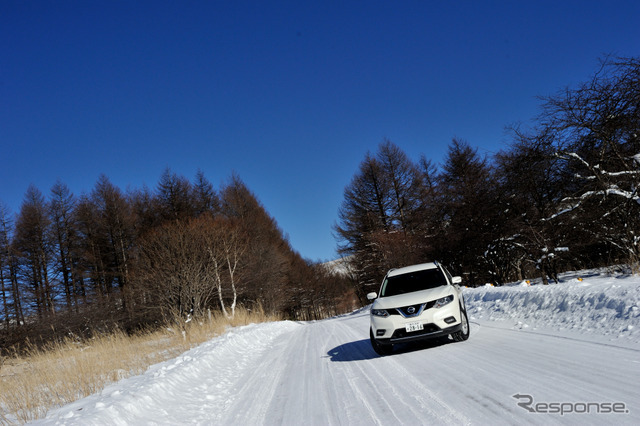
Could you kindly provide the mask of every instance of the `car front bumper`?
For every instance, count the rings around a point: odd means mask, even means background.
[[[436,338],[448,335],[457,332],[462,328],[460,308],[456,298],[454,302],[439,308],[435,308],[427,309],[418,316],[406,318],[398,314],[382,317],[371,315],[371,326],[373,335],[377,341],[383,344],[391,344],[408,342]],[[419,323],[423,326],[422,330],[407,332],[407,325]]]
[[[397,331],[402,331],[402,329],[395,330],[393,337],[389,338],[375,338],[382,344],[391,344],[404,343],[432,339],[447,336],[453,333],[460,331],[462,324],[458,324],[453,326],[442,329],[431,329],[432,324],[427,324],[424,331],[418,331],[401,335],[397,335]]]

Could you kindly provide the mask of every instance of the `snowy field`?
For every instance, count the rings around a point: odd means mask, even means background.
[[[545,286],[525,282],[499,288],[487,287],[464,290],[471,324],[471,338],[463,343],[436,342],[427,345],[399,347],[393,356],[378,357],[368,343],[368,308],[329,320],[304,323],[282,322],[239,327],[176,358],[151,367],[145,374],[120,381],[99,393],[51,412],[41,424],[117,425],[146,424],[295,425],[478,424],[640,424],[640,277],[592,271],[562,275],[562,283]]]

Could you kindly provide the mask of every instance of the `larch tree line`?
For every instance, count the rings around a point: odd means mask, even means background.
[[[19,212],[14,216],[5,208],[0,208],[0,341],[4,349],[29,340],[33,343],[67,335],[83,335],[114,328],[132,330],[200,317],[217,310],[232,318],[238,305],[249,309],[258,308],[294,319],[316,319],[353,309],[353,293],[345,278],[301,257],[291,246],[273,219],[239,177],[234,175],[217,192],[202,172],[198,172],[193,182],[166,169],[161,176],[156,190],[142,189],[124,193],[105,176],[100,176],[91,193],[75,197],[63,182],[55,182],[47,198],[34,185],[28,188]]]
[[[480,155],[467,142],[457,139],[452,140],[443,164],[438,168],[425,156],[414,162],[396,145],[386,139],[375,154],[367,154],[345,192],[335,229],[341,254],[348,257],[352,282],[362,303],[367,292],[376,290],[387,269],[437,259],[464,278],[465,285],[502,284],[530,277],[541,277],[545,284],[567,270],[626,264],[638,272],[640,253],[640,58],[605,58],[591,80],[542,99],[541,111],[531,127],[513,126],[508,129],[512,140],[507,148],[489,157]]]

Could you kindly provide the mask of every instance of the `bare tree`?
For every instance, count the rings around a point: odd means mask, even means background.
[[[177,175],[167,168],[163,173],[159,181],[157,192],[158,205],[161,215],[164,220],[171,220],[188,219],[194,216],[194,203],[192,199],[192,187],[190,182],[185,177]]]
[[[100,299],[104,298],[110,293],[111,285],[111,281],[107,276],[107,272],[105,264],[105,257],[103,254],[107,245],[106,238],[100,231],[98,206],[88,197],[84,195],[80,197],[75,210],[75,218],[79,235],[79,248],[80,266],[83,276],[80,281],[81,286],[80,291],[83,296],[87,297],[87,290],[92,288],[93,293]],[[88,285],[85,287],[85,279]]]
[[[126,311],[127,293],[127,287],[130,276],[130,258],[129,253],[134,243],[133,220],[130,204],[120,190],[112,184],[106,176],[101,175],[92,193],[91,198],[96,207],[98,229],[107,245],[101,250],[109,279],[106,284],[109,290],[113,283],[117,283],[120,293],[122,306]]]
[[[15,241],[21,261],[21,270],[24,280],[28,285],[33,296],[34,305],[39,317],[48,316],[55,313],[55,290],[50,279],[51,256],[51,245],[49,239],[49,231],[50,223],[47,213],[48,208],[42,194],[35,186],[31,185],[26,192],[24,201],[17,219]]]
[[[136,277],[137,292],[150,309],[159,309],[164,317],[172,319],[185,318],[189,315],[201,316],[211,304],[211,300],[215,293],[212,278],[216,272],[211,269],[209,258],[203,243],[202,233],[206,231],[208,219],[185,222],[181,221],[167,223],[153,230],[141,239],[137,262],[138,273]]]
[[[242,234],[248,238],[249,245],[244,254],[242,265],[243,275],[242,290],[243,298],[248,304],[260,303],[267,312],[277,312],[281,310],[286,299],[284,295],[290,288],[291,282],[288,275],[291,267],[292,259],[299,257],[292,249],[273,217],[268,214],[257,198],[236,174],[220,190],[221,210],[220,216],[229,219],[240,227]]]
[[[338,240],[338,252],[344,256],[351,256],[358,272],[358,295],[362,298],[371,289],[377,286],[381,275],[387,267],[383,261],[383,254],[380,249],[379,242],[375,240],[374,235],[388,232],[390,227],[389,208],[389,187],[378,160],[367,153],[351,183],[345,188],[343,201],[338,213],[338,222],[334,227]]]
[[[248,248],[248,241],[237,221],[227,219],[217,218],[209,223],[202,233],[206,249],[209,256],[209,260],[212,265],[211,270],[214,276],[220,306],[226,317],[234,318],[238,297],[238,269]],[[224,293],[230,293],[231,301],[229,305],[230,313],[226,310]],[[225,282],[228,286],[228,291],[225,287]]]
[[[3,304],[5,312],[5,320],[8,328],[11,323],[11,315],[16,326],[24,324],[24,313],[22,309],[22,294],[19,287],[18,271],[19,269],[18,256],[12,236],[13,230],[13,225],[7,208],[0,204],[0,271],[2,283],[3,295]]]
[[[411,162],[403,151],[390,141],[386,140],[380,146],[375,157],[368,153],[360,165],[359,170],[345,190],[344,200],[338,212],[339,221],[334,228],[339,240],[339,252],[344,256],[351,256],[358,272],[358,294],[361,298],[369,290],[378,286],[381,278],[389,268],[414,263],[423,257],[423,205],[426,193],[423,176],[415,164]]]
[[[57,256],[57,269],[62,276],[62,283],[65,295],[67,309],[70,311],[75,307],[76,312],[78,309],[78,293],[76,285],[79,280],[77,276],[77,262],[74,258],[77,235],[74,218],[75,199],[66,185],[58,180],[51,189],[51,200],[49,206],[49,214],[52,225],[52,229],[54,246]]]
[[[382,167],[383,172],[389,182],[389,193],[391,212],[390,216],[395,225],[406,235],[411,234],[421,224],[417,220],[417,211],[421,206],[422,185],[421,176],[417,167],[398,146],[387,140],[386,140],[380,145],[377,157]]]
[[[496,215],[497,194],[494,190],[495,186],[492,169],[486,158],[482,157],[465,141],[454,139],[450,145],[447,157],[442,172],[437,176],[438,190],[437,200],[440,228],[434,241],[436,248],[437,258],[464,274],[471,285],[476,285],[488,278],[483,255],[496,232],[496,226],[501,222]]]
[[[192,196],[194,204],[194,208],[196,216],[206,213],[217,214],[220,209],[220,201],[217,194],[210,181],[206,178],[201,170],[198,170],[194,183],[192,186]]]
[[[522,279],[523,275],[538,272],[545,283],[553,273],[555,263],[554,254],[559,247],[567,247],[568,243],[563,237],[563,230],[567,227],[559,220],[548,220],[556,211],[566,185],[566,175],[561,163],[554,155],[555,150],[548,134],[542,133],[529,134],[518,128],[513,128],[514,141],[509,150],[498,153],[495,159],[498,190],[501,195],[499,208],[504,224],[491,243],[486,257],[493,269],[502,279]]]
[[[11,297],[9,275],[8,271],[9,261],[9,240],[10,226],[8,209],[0,202],[0,288],[2,300],[5,328],[9,329],[11,322],[10,301]]]
[[[563,199],[558,203],[556,210],[548,220],[569,220],[573,215],[593,234],[591,239],[606,240],[612,249],[619,251],[634,265],[640,264],[639,234],[640,226],[640,108],[640,58],[607,58],[591,81],[581,84],[576,88],[567,88],[559,94],[545,98],[545,102],[540,119],[542,131],[552,136],[556,158],[562,162],[569,178]]]

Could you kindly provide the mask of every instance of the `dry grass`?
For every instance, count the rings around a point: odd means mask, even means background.
[[[142,333],[132,336],[120,332],[98,336],[90,340],[81,342],[70,337],[66,341],[51,345],[44,349],[33,349],[25,356],[6,357],[0,361],[0,424],[21,424],[44,417],[49,410],[98,392],[106,386],[123,378],[143,373],[150,365],[175,357],[181,353],[224,332],[227,327],[277,320],[278,318],[265,315],[261,309],[251,311],[240,309],[232,320],[220,315],[211,315],[206,318],[168,325],[159,331]]]

